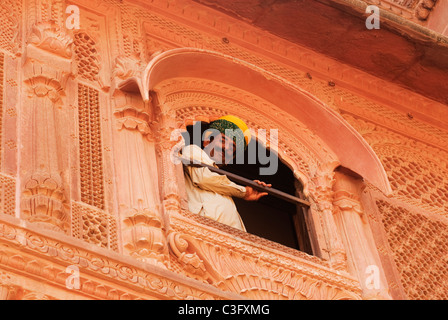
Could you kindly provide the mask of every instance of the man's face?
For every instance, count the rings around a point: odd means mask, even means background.
[[[204,150],[215,163],[222,166],[230,163],[236,154],[236,145],[233,139],[221,133],[210,140],[206,140],[204,142]]]

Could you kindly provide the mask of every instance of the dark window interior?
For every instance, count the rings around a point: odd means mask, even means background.
[[[281,244],[307,253],[312,254],[311,246],[304,216],[306,209],[271,195],[268,195],[255,202],[234,198],[235,203],[246,227],[247,232]],[[255,146],[251,145],[246,151],[244,155],[244,161],[239,160],[234,164],[229,164],[221,168],[222,169],[252,180],[258,180],[272,184],[272,187],[292,195],[300,197],[301,191],[301,186],[295,178],[291,170],[278,159],[278,169],[274,175],[260,175],[259,170],[263,165],[258,162],[253,164],[248,164],[248,151]],[[260,147],[262,153],[270,157],[270,151],[266,149],[253,138],[250,143],[255,144],[258,152]],[[188,126],[187,130],[192,138],[192,126]],[[186,145],[193,142],[186,139]],[[194,125],[199,125],[202,123],[198,122]]]

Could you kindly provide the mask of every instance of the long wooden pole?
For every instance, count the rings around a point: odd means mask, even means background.
[[[227,171],[199,162],[195,161],[194,162],[186,161],[182,159],[183,164],[188,166],[208,168],[211,171],[223,175],[227,176],[228,178],[236,183],[247,186],[249,186],[257,190],[262,192],[266,192],[271,195],[286,201],[293,203],[297,205],[309,207],[310,206],[310,202],[291,195],[271,187],[266,187],[257,183],[252,180],[248,179]]]

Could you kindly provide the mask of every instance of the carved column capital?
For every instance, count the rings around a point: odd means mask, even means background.
[[[38,22],[33,25],[27,40],[28,45],[31,45],[35,47],[66,59],[72,59],[73,55],[73,41],[72,37],[67,34],[53,21],[47,21],[43,22]]]
[[[153,114],[151,111],[151,102],[144,102],[139,94],[137,94],[116,90],[114,93],[114,99],[115,105],[114,112],[116,129],[120,131],[121,129],[131,130],[135,130],[141,133],[147,140],[154,141],[155,134],[153,128]]]
[[[352,193],[346,191],[340,190],[341,191],[336,191],[334,194],[334,200],[333,204],[335,207],[335,214],[337,210],[346,211],[351,211],[357,213],[362,219],[363,217],[363,209],[358,196]]]
[[[140,132],[144,136],[148,136],[148,138],[153,136],[153,131],[150,125],[150,116],[148,112],[139,110],[131,105],[126,105],[118,109],[115,109],[114,114],[116,118],[116,129],[119,130],[125,129],[132,130],[136,130]]]
[[[163,259],[166,249],[166,241],[164,231],[164,224],[160,216],[160,214],[152,210],[145,208],[141,209],[129,209],[124,214],[123,223],[124,225],[123,234],[125,241],[124,246],[130,255],[139,260],[165,267],[167,266],[163,264],[168,262],[164,259]]]
[[[56,89],[65,91],[67,80],[77,74],[76,65],[74,62],[74,48],[72,35],[66,33],[66,29],[62,29],[53,21],[37,22],[32,25],[27,39],[26,52],[24,62],[24,76],[25,80],[32,84],[35,83],[44,83]]]
[[[60,80],[47,75],[33,75],[24,81],[28,86],[28,97],[31,98],[34,96],[38,98],[48,98],[54,106],[59,106],[63,105],[62,98],[64,95],[64,89],[61,84]],[[66,82],[63,79],[62,82]]]
[[[68,79],[76,75],[76,67],[74,62],[72,37],[63,32],[52,22],[41,22],[34,25],[28,39],[25,59],[23,69],[25,82],[29,87],[28,93],[40,98],[47,97],[54,103],[59,105],[62,104],[61,99],[65,95],[65,91]]]
[[[69,211],[67,202],[64,195],[64,190],[62,186],[62,179],[58,173],[51,173],[43,170],[34,172],[23,179],[24,183],[22,194],[22,212],[28,221],[42,225],[53,230],[67,232],[69,227],[68,221],[70,217],[66,214]]]
[[[333,185],[335,181],[334,176],[334,172],[319,171],[310,179],[309,188],[309,193],[319,205],[322,211],[327,209],[331,210],[333,194]]]
[[[117,83],[121,81],[127,80],[133,78],[134,80],[141,79],[143,71],[146,66],[144,62],[139,59],[134,58],[125,56],[119,56],[115,58],[114,65],[112,73],[112,77]]]
[[[333,198],[333,204],[335,208],[334,212],[335,214],[341,211],[347,211],[355,213],[359,215],[364,223],[367,223],[363,210],[360,197],[360,192],[362,191],[363,187],[362,181],[360,179],[359,181],[340,172],[335,172],[335,182],[333,186],[334,195]]]

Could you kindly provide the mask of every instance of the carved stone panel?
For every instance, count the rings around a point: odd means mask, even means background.
[[[399,271],[402,283],[408,299],[415,300],[446,300],[448,291],[448,272],[446,267],[448,263],[447,248],[448,239],[447,224],[446,219],[430,217],[407,208],[403,206],[393,205],[384,200],[380,199],[376,201],[380,213],[381,222],[384,226],[392,256]]]

